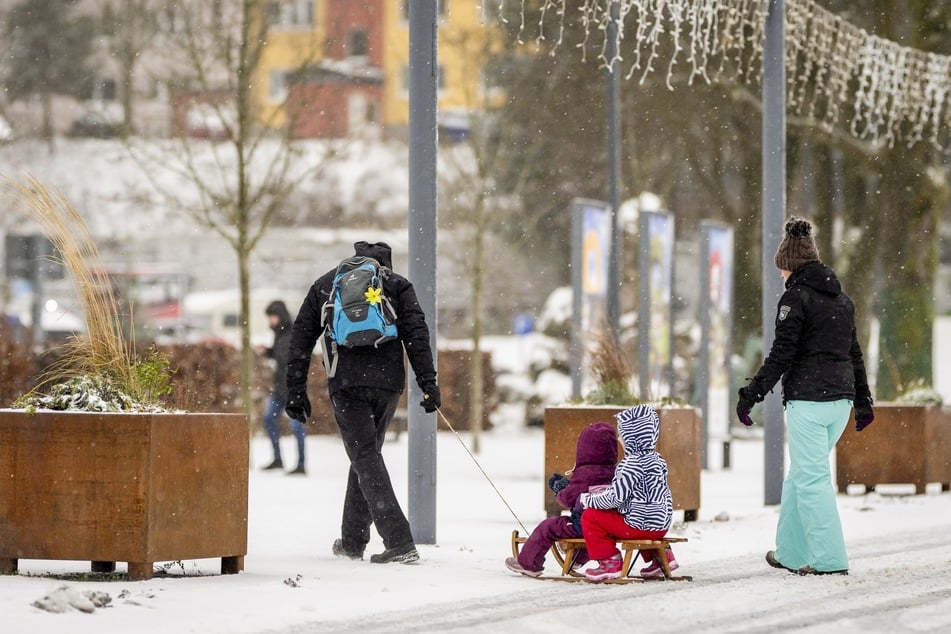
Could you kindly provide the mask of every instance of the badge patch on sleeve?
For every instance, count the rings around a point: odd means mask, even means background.
[[[788,315],[791,310],[791,306],[782,305],[784,306],[780,306],[779,311],[778,317],[779,321],[783,321]]]

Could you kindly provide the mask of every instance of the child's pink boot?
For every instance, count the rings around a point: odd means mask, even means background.
[[[663,578],[665,575],[660,563],[659,555],[655,555],[653,561],[647,567],[640,569],[640,576],[643,578]],[[668,549],[666,552],[668,563],[670,571],[674,571],[680,567],[675,558],[672,550]]]
[[[592,569],[585,570],[585,576],[592,581],[602,581],[608,579],[617,579],[623,576],[622,561],[620,553],[608,559],[599,560],[599,566]]]

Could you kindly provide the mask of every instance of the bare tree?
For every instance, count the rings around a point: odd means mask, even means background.
[[[76,10],[76,0],[57,2],[50,0],[30,0],[19,2],[10,8],[4,17],[5,53],[4,58],[4,92],[12,100],[34,97],[39,99],[42,110],[42,134],[52,153],[54,132],[53,117],[53,96],[59,93],[78,97],[87,89],[88,68],[93,30],[92,19]]]
[[[167,200],[226,241],[236,256],[240,299],[241,401],[251,419],[253,352],[250,343],[250,258],[280,208],[303,180],[314,177],[334,158],[333,144],[326,143],[326,152],[316,158],[307,158],[291,134],[295,121],[289,120],[280,131],[273,130],[273,118],[261,120],[263,110],[255,100],[254,82],[260,79],[259,71],[269,29],[268,2],[261,0],[172,0],[166,3],[168,30],[163,34],[165,50],[176,53],[169,60],[173,75],[185,87],[202,112],[213,140],[194,140],[185,133],[171,142],[174,159],[168,162],[169,154],[150,154],[146,148],[129,145],[147,175]],[[316,58],[316,54],[299,57],[302,68]],[[175,186],[159,177],[171,176]]]
[[[122,135],[135,134],[135,77],[140,61],[159,33],[161,12],[166,3],[156,0],[97,0],[100,20],[109,51],[118,64],[119,80],[119,96],[123,110]]]
[[[459,29],[441,35],[441,46],[455,49],[462,64],[461,74],[468,77],[481,77],[481,81],[466,83],[462,100],[469,129],[465,141],[440,152],[440,208],[445,214],[444,226],[453,232],[454,246],[451,254],[466,272],[469,285],[470,338],[472,343],[469,372],[469,428],[472,434],[472,450],[479,452],[485,396],[481,340],[484,332],[485,296],[489,277],[498,274],[505,260],[498,252],[499,248],[515,248],[524,242],[523,238],[510,239],[507,246],[502,239],[514,219],[531,224],[535,219],[534,214],[526,213],[517,203],[520,177],[516,171],[506,171],[510,184],[504,188],[498,180],[509,159],[506,154],[510,147],[509,128],[506,121],[499,116],[500,89],[494,87],[496,75],[506,67],[507,54],[498,40],[487,35],[485,28]]]

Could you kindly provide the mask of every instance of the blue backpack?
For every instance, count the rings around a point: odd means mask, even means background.
[[[397,338],[396,314],[382,287],[389,270],[372,257],[354,256],[341,261],[333,280],[330,296],[323,307],[321,322],[327,336],[321,337],[324,363],[329,378],[333,377],[336,371],[337,347],[378,346],[383,343]],[[331,348],[329,356],[326,347],[328,336],[331,342]]]

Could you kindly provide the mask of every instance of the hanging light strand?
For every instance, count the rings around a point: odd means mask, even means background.
[[[811,0],[786,0],[786,42],[787,98],[789,110],[827,130],[840,128],[865,141],[892,146],[900,141],[910,146],[924,140],[940,148],[948,142],[951,123],[951,56],[927,53],[872,35]],[[603,38],[598,62],[607,68],[619,62],[628,80],[636,77],[641,84],[655,73],[665,72],[668,89],[681,82],[691,86],[695,80],[752,85],[761,83],[764,25],[769,0],[539,0],[498,0],[500,15],[508,4],[521,2],[519,38],[528,30],[526,5],[536,7],[538,14],[536,42],[553,53],[564,44],[566,20],[577,18],[583,30],[582,57],[587,55],[588,47],[597,37]],[[619,27],[615,32],[614,59],[607,59],[611,1],[617,5]]]

